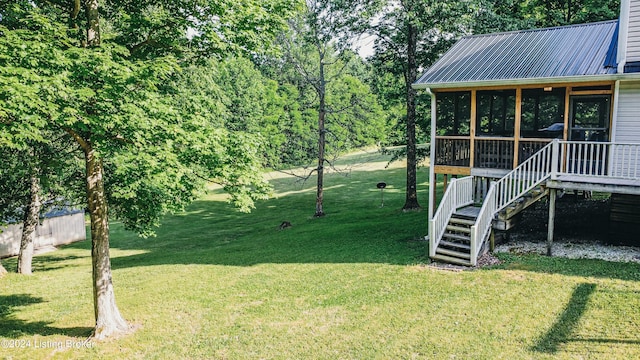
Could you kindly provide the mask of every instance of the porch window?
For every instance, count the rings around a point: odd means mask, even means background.
[[[515,90],[502,90],[498,91],[477,91],[477,110],[476,133],[481,136],[514,137],[515,111],[515,103],[516,101]]]
[[[545,91],[542,89],[522,89],[522,102],[521,133],[521,137],[526,138],[551,138],[562,137],[563,131],[566,88],[554,88],[550,91]]]
[[[439,93],[437,96],[437,135],[442,136],[468,136],[470,132],[471,97],[470,92],[451,92],[449,93]]]

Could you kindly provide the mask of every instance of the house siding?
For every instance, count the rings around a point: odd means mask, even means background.
[[[621,144],[636,144],[640,143],[640,103],[638,99],[640,96],[640,82],[621,82],[618,95],[618,108],[614,125],[615,126],[613,142]],[[623,177],[638,176],[637,172],[640,167],[640,155],[636,148],[619,146],[612,155],[611,171],[610,175]]]
[[[614,142],[625,143],[640,143],[640,103],[638,99],[640,96],[640,82],[621,82],[618,97],[618,109],[616,125]]]
[[[627,45],[627,62],[635,62],[640,61],[640,1],[631,1],[630,5],[629,18],[628,32]]]
[[[81,241],[86,239],[86,228],[84,210],[71,214],[46,218],[36,227],[36,236],[34,242],[34,248],[39,249],[48,246],[57,246],[74,242]],[[22,224],[14,224],[0,227],[0,258],[18,255],[20,250],[20,246],[22,231]]]

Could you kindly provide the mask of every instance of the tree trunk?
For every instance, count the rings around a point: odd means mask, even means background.
[[[36,235],[36,229],[38,224],[41,205],[40,196],[40,181],[37,175],[37,169],[33,169],[33,174],[30,179],[30,201],[25,210],[19,255],[17,265],[17,272],[23,274],[29,275],[32,274],[32,261],[34,249],[34,243]]]
[[[107,206],[103,182],[103,170],[102,161],[98,156],[90,143],[85,143],[84,149],[85,153],[86,169],[87,195],[91,226],[92,254],[92,266],[94,301],[94,308],[96,323],[93,336],[97,339],[103,339],[112,335],[128,331],[129,327],[127,323],[122,317],[116,304],[112,280],[111,267],[109,251],[109,231]]]
[[[421,209],[417,197],[417,163],[416,140],[416,91],[410,86],[416,81],[418,68],[416,61],[417,35],[418,31],[413,24],[409,24],[408,29],[407,66],[405,78],[406,82],[407,129],[406,130],[407,152],[407,166],[406,199],[402,210],[407,211]]]
[[[116,303],[113,285],[109,249],[109,237],[108,210],[104,188],[103,177],[104,171],[102,161],[94,149],[89,137],[83,137],[71,130],[67,130],[78,142],[85,153],[86,173],[87,197],[91,226],[92,256],[92,269],[94,304],[94,310],[96,323],[93,335],[94,339],[103,339],[113,335],[129,331],[130,327],[121,315]],[[89,0],[85,1],[87,47],[95,47],[100,46],[100,30],[99,23],[98,0]]]
[[[85,4],[85,9],[87,20],[87,26],[86,30],[87,40],[87,46],[91,47],[100,46],[101,40],[99,23],[98,0],[87,0]]]
[[[4,267],[0,261],[0,278],[4,276],[6,273],[7,275],[7,271]]]
[[[316,208],[314,217],[321,217],[325,215],[323,208],[323,192],[324,170],[325,156],[326,134],[325,124],[326,110],[326,101],[325,103],[326,88],[323,58],[322,54],[320,54],[319,78],[319,82],[317,90],[319,97],[318,132],[319,130],[318,147],[318,156],[317,179],[317,187]]]

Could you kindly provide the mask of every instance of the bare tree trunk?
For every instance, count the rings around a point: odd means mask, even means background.
[[[325,156],[326,134],[325,124],[326,110],[326,102],[325,98],[326,92],[326,84],[324,70],[323,55],[320,51],[319,79],[319,83],[317,87],[319,98],[318,129],[319,133],[318,144],[318,156],[317,179],[317,187],[316,208],[314,217],[321,217],[325,215],[323,208],[323,193],[324,171]]]
[[[418,70],[416,60],[417,36],[418,31],[413,24],[409,24],[408,29],[407,66],[405,78],[406,85],[407,125],[406,133],[407,147],[407,166],[406,199],[403,208],[404,211],[415,210],[421,209],[417,197],[417,162],[416,139],[416,92],[411,86],[416,80]]]
[[[103,170],[102,161],[97,155],[91,144],[85,143],[86,176],[88,205],[91,220],[92,264],[94,300],[94,308],[96,323],[93,336],[97,339],[103,339],[112,335],[128,331],[129,327],[127,323],[122,317],[116,304],[112,280],[111,267],[109,251],[109,235],[108,212],[103,182]]]
[[[33,174],[30,179],[30,201],[25,210],[19,255],[17,265],[17,272],[23,274],[28,275],[32,274],[32,261],[34,250],[34,244],[41,206],[40,195],[40,181],[37,175],[37,169],[34,169]]]

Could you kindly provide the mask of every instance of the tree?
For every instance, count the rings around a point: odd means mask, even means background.
[[[39,142],[28,141],[20,145],[14,142],[13,147],[4,146],[0,148],[0,165],[3,169],[0,173],[0,193],[4,195],[0,200],[0,220],[16,222],[21,219],[23,225],[17,265],[17,272],[23,274],[31,274],[36,230],[40,218],[46,211],[59,206],[66,207],[78,204],[78,181],[76,181],[77,165],[69,150],[63,147],[65,143],[62,138],[50,134]],[[0,97],[5,92],[0,90]],[[13,102],[18,102],[14,96]]]
[[[608,0],[529,0],[521,9],[524,16],[532,18],[535,22],[535,27],[549,27],[614,19],[618,18],[620,1],[616,0],[612,1]]]
[[[327,103],[328,85],[342,75],[349,63],[350,48],[362,32],[364,27],[372,13],[372,1],[307,0],[304,9],[298,18],[294,18],[290,22],[291,33],[285,37],[285,50],[288,58],[294,65],[304,84],[311,86],[316,96],[314,100],[317,111],[317,166],[315,170],[317,176],[316,201],[314,217],[321,217],[325,215],[323,203],[324,197],[324,173],[327,162],[326,151],[328,130],[326,121],[329,114],[336,111],[343,112],[348,109],[334,109]]]
[[[374,61],[401,76],[403,80],[403,94],[406,112],[406,146],[407,168],[406,197],[403,210],[414,210],[420,208],[417,196],[417,158],[416,135],[416,92],[411,86],[417,79],[419,69],[432,63],[447,49],[458,36],[469,31],[473,10],[469,1],[454,2],[439,0],[402,0],[400,1],[387,1],[384,9],[368,31],[376,36]]]
[[[103,42],[98,0],[89,0],[83,3],[29,2],[12,2],[7,24],[0,27],[4,35],[0,40],[3,56],[0,60],[1,81],[10,83],[12,77],[29,79],[23,86],[42,105],[33,109],[36,116],[30,116],[9,97],[3,99],[6,106],[0,115],[1,135],[13,141],[24,135],[40,141],[45,130],[61,130],[69,134],[84,155],[86,196],[91,222],[92,257],[95,324],[94,337],[100,339],[129,330],[116,304],[111,274],[109,251],[109,213],[122,219],[126,227],[147,234],[165,212],[179,209],[194,198],[208,179],[222,183],[236,205],[248,210],[253,199],[263,197],[268,188],[258,173],[256,139],[217,128],[208,114],[183,114],[175,104],[187,99],[175,99],[180,94],[169,86],[181,70],[175,56],[195,52],[200,56],[220,54],[227,50],[251,52],[260,47],[282,23],[279,17],[288,11],[286,1],[227,3],[203,7],[199,4],[175,4],[169,1],[147,3],[113,2],[103,12],[117,35],[104,38],[115,40]],[[188,48],[186,31],[191,24],[200,33]],[[261,32],[245,26],[259,25]]]

